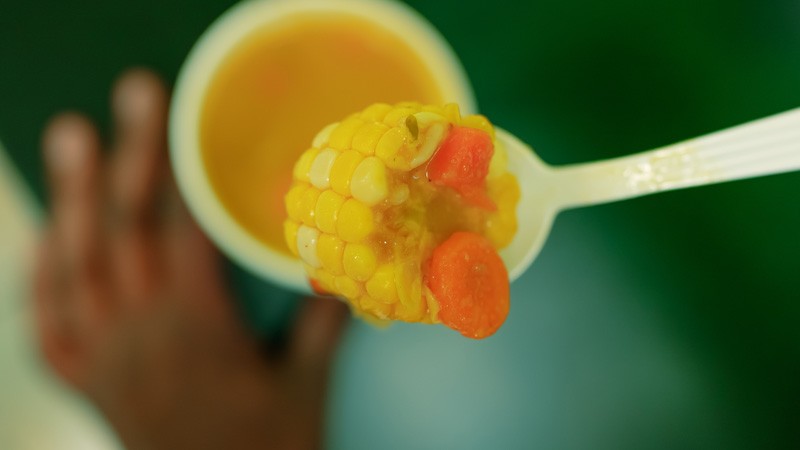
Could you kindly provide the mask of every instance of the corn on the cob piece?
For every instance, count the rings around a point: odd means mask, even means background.
[[[396,105],[376,104],[325,128],[314,138],[311,148],[300,157],[293,170],[293,184],[286,196],[287,219],[285,225],[285,237],[292,252],[303,260],[310,278],[325,291],[347,299],[355,311],[374,318],[439,324],[447,313],[434,294],[437,284],[425,280],[436,277],[426,273],[426,266],[437,262],[435,249],[458,231],[466,231],[485,237],[491,248],[498,249],[508,245],[516,232],[516,205],[519,199],[519,190],[515,178],[507,172],[505,150],[494,142],[494,129],[485,117],[474,115],[461,117],[456,104],[443,106],[403,103]],[[438,185],[428,172],[432,159],[457,127],[471,129],[490,141],[493,151],[483,173],[467,186],[449,180],[446,172]]]

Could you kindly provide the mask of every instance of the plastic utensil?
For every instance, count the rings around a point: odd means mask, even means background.
[[[556,215],[562,210],[623,200],[660,192],[793,171],[800,169],[800,108],[661,148],[632,155],[595,162],[554,167],[542,162],[530,147],[506,131],[496,128],[497,136],[507,148],[509,159],[509,168],[518,178],[522,194],[517,210],[519,229],[513,241],[501,254],[513,282],[530,266],[542,247]]]

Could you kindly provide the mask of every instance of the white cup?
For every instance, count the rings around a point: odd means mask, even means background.
[[[249,233],[227,210],[212,187],[202,156],[199,131],[204,100],[214,76],[228,55],[253,33],[297,15],[307,13],[332,13],[351,15],[379,26],[408,44],[430,71],[444,99],[458,103],[464,113],[476,113],[474,96],[462,66],[445,40],[423,17],[405,5],[387,0],[257,0],[242,2],[226,12],[204,33],[190,53],[179,74],[171,106],[169,131],[171,160],[178,186],[195,219],[216,244],[233,260],[250,271],[283,287],[297,292],[308,293],[310,289],[303,267],[299,260],[270,247]]]

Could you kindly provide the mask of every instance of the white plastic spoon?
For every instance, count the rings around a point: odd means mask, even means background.
[[[642,153],[596,162],[555,167],[549,166],[538,158],[530,147],[502,129],[497,128],[497,136],[507,149],[509,158],[509,168],[518,178],[522,194],[517,210],[519,229],[513,241],[501,254],[512,281],[526,271],[540,251],[549,232],[554,218],[562,210],[617,201],[665,191],[800,170],[800,108],[790,111],[679,143]]]

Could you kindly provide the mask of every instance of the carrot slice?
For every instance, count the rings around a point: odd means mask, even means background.
[[[480,339],[488,337],[496,332],[506,319],[510,306],[509,280],[505,266],[489,240],[480,235],[469,232],[456,232],[434,249],[427,269],[426,284],[439,304],[439,321],[469,338]]]
[[[468,127],[454,126],[431,159],[427,167],[427,177],[433,183],[455,189],[470,203],[481,208],[492,210],[496,209],[495,205],[486,193],[485,179],[489,170],[489,165],[494,151],[494,147],[490,135],[482,130]]]

